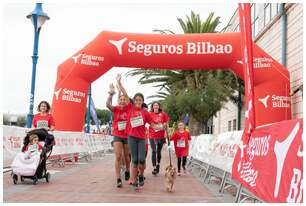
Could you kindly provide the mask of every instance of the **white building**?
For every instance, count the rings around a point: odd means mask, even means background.
[[[258,3],[252,5],[251,11],[252,19],[253,41],[275,59],[287,67],[290,73],[291,92],[303,83],[303,5],[290,3],[284,4]],[[226,131],[237,130],[238,114],[237,106],[230,102],[229,101],[213,120],[213,124],[212,128],[214,134],[218,134]],[[292,113],[292,118],[303,118],[302,94],[299,90],[291,99]],[[239,17],[238,10],[236,10],[229,23],[226,32],[234,32],[239,31]],[[241,115],[241,130],[244,126],[244,116],[245,110],[242,108]]]

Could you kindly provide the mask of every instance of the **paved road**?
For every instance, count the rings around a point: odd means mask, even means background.
[[[57,166],[49,167],[49,170],[52,174],[50,183],[46,183],[42,178],[35,186],[29,179],[24,183],[13,184],[9,173],[3,174],[3,198],[4,202],[61,202],[65,203],[70,202],[78,202],[82,203],[87,202],[91,203],[100,202],[135,202],[182,203],[191,202],[195,203],[216,202],[228,202],[219,195],[214,195],[214,192],[201,183],[196,177],[188,173],[176,178],[174,187],[174,191],[170,193],[166,191],[163,181],[164,180],[163,171],[158,175],[154,177],[151,173],[152,169],[151,164],[150,157],[148,157],[148,167],[145,173],[146,179],[144,187],[138,192],[134,191],[131,186],[124,182],[123,188],[116,188],[116,179],[114,175],[114,154],[109,154],[102,157],[94,159],[87,163],[81,161],[75,164],[69,164],[62,168]],[[167,153],[164,149],[162,163],[161,167],[164,169],[168,164],[168,158]]]

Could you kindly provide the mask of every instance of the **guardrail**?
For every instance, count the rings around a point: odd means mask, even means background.
[[[187,167],[192,173],[194,169],[199,169],[199,176],[202,181],[207,184],[212,184],[211,178],[214,177],[220,180],[219,192],[223,194],[225,190],[230,187],[235,187],[237,192],[236,191],[235,203],[248,201],[259,202],[265,202],[257,197],[245,188],[239,183],[231,178],[232,167],[235,155],[239,145],[242,133],[242,131],[234,131],[230,132],[223,133],[217,136],[213,135],[203,135],[192,137],[192,140],[190,144],[190,151],[188,160]]]
[[[54,135],[56,144],[53,148],[52,154],[49,159],[52,164],[57,163],[61,166],[65,166],[64,165],[65,160],[69,159],[73,160],[76,153],[79,158],[84,158],[88,161],[94,155],[101,155],[101,153],[105,153],[112,150],[111,144],[112,136],[100,134],[89,134],[78,132],[68,132],[54,131],[53,134]],[[26,128],[7,126],[3,126],[3,168],[9,168],[16,154],[20,152],[22,148],[23,144],[23,140],[26,135]]]

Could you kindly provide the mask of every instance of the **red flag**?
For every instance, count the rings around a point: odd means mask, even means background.
[[[253,76],[254,76],[253,69],[253,52],[251,22],[251,11],[249,3],[244,3],[239,5],[240,27],[241,39],[241,50],[243,69],[244,73],[245,87],[245,106],[246,110],[245,115],[245,125],[244,132],[242,140],[244,145],[248,141],[252,132],[255,128],[255,120],[254,99]]]

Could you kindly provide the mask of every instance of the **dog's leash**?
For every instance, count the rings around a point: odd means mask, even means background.
[[[166,130],[166,135],[168,143],[168,148],[170,145],[169,135],[167,131]],[[169,154],[170,165],[172,168],[171,154],[171,152],[169,148],[168,150]]]

